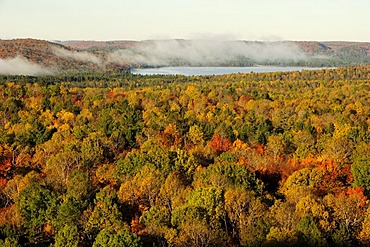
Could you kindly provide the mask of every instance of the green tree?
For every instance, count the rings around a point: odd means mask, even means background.
[[[118,246],[127,247],[138,247],[142,246],[142,243],[139,237],[130,233],[130,232],[124,229],[121,230],[116,233],[114,233],[108,230],[104,229],[100,231],[95,240],[93,247],[114,247]]]
[[[145,227],[142,232],[146,235],[152,236],[150,241],[154,244],[163,245],[170,244],[175,244],[173,239],[176,234],[176,230],[171,227],[171,213],[166,207],[162,207],[152,206],[148,211],[144,211],[140,219],[140,223],[144,225]]]
[[[370,155],[369,157],[370,144],[362,143],[357,146],[357,147],[353,155],[353,165],[351,166],[351,170],[354,177],[354,184],[357,186],[363,187],[367,196],[369,196],[370,190]]]
[[[172,212],[171,223],[180,230],[178,238],[179,241],[189,241],[190,245],[199,246],[207,246],[211,244],[219,244],[225,241],[226,235],[221,226],[221,222],[225,215],[225,211],[223,205],[222,190],[213,188],[198,188],[191,192],[187,197],[187,202],[184,204],[176,208]]]
[[[75,200],[77,199],[71,198],[67,198],[59,207],[57,213],[56,219],[54,223],[54,226],[58,229],[62,229],[64,225],[69,225],[78,223],[80,215],[82,214],[82,202]]]
[[[83,206],[85,204],[84,203],[89,196],[90,190],[90,179],[88,173],[85,172],[81,170],[75,170],[71,175],[70,179],[67,184],[67,192],[66,197],[69,198],[73,198],[81,202]]]
[[[86,221],[86,226],[85,231],[95,237],[102,229],[117,230],[122,228],[124,224],[122,221],[122,215],[119,209],[117,204],[118,200],[117,195],[115,190],[109,186],[106,186],[97,193],[96,195],[94,208],[87,222]]]
[[[306,216],[308,217],[303,217],[300,221],[297,226],[297,230],[301,233],[300,240],[300,242],[306,246],[327,246],[327,242],[325,238],[325,235],[321,232],[314,219],[312,216]]]
[[[66,224],[57,234],[55,238],[55,242],[54,247],[77,247],[79,243],[79,235],[77,226],[76,226],[72,224]]]
[[[46,224],[50,224],[56,213],[57,203],[58,201],[56,195],[48,189],[38,184],[35,184],[28,187],[21,191],[18,198],[16,203],[17,207],[20,211],[25,221],[24,225],[30,241],[36,244],[41,243],[46,240],[44,234],[44,228]]]

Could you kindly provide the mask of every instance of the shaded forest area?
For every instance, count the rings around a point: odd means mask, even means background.
[[[0,76],[0,246],[287,246],[366,246],[370,244],[370,66],[313,71],[239,74],[218,76],[144,76],[114,73],[106,74],[86,74],[58,77]]]

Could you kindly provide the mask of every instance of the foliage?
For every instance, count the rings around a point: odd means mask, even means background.
[[[370,98],[370,67],[365,66],[295,72],[254,73],[216,76],[145,76],[114,73],[36,77],[18,76],[0,76],[0,220],[0,245],[109,246],[267,246],[307,246],[368,245],[370,224],[369,202]]]

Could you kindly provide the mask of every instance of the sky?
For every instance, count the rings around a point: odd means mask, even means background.
[[[48,40],[135,40],[158,39],[226,39],[277,41],[275,40],[334,41],[370,41],[370,20],[369,16],[370,0],[238,0],[0,0],[0,39],[33,38]]]

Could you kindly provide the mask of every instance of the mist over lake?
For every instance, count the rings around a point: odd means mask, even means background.
[[[213,75],[231,74],[244,73],[249,73],[254,72],[258,73],[267,72],[279,72],[277,71],[286,72],[293,71],[312,70],[316,70],[324,68],[298,67],[288,67],[266,66],[260,66],[256,67],[170,67],[148,68],[135,68],[131,69],[132,74],[151,75],[181,75],[190,76]]]

